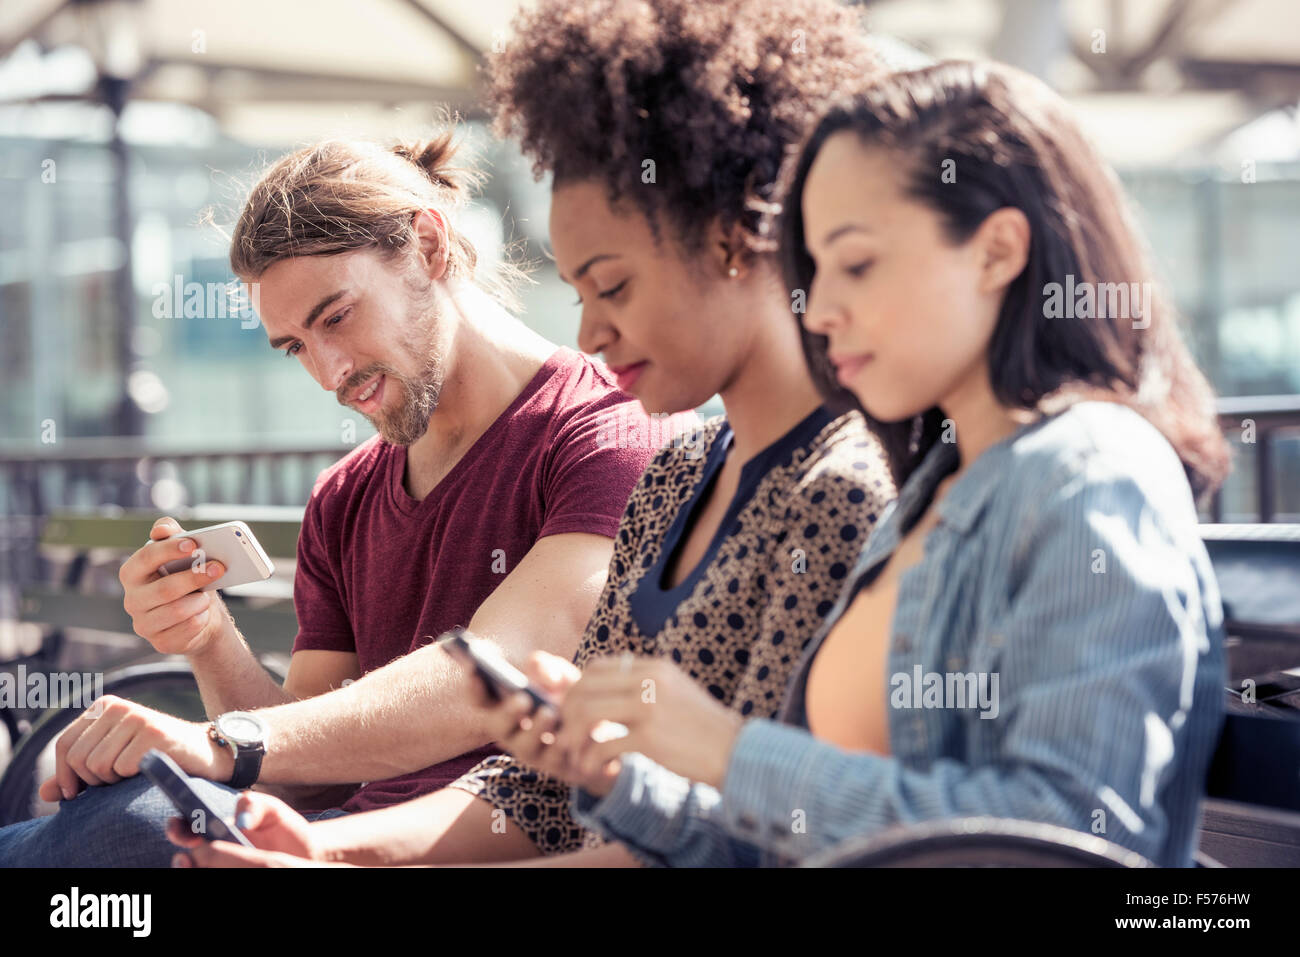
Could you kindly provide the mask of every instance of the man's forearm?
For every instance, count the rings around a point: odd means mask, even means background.
[[[268,726],[268,745],[259,780],[271,784],[334,784],[381,780],[438,764],[486,744],[490,739],[482,712],[475,706],[463,671],[443,650],[430,646],[418,650],[334,691],[265,709],[258,714]]]
[[[642,866],[635,856],[621,843],[610,843],[593,848],[587,848],[571,852],[505,862],[495,862],[481,866],[520,868],[637,868]]]
[[[269,728],[267,749],[260,780],[272,784],[338,784],[382,780],[439,764],[491,742],[487,714],[478,706],[473,683],[461,666],[437,645],[427,645],[372,671],[344,687],[261,711],[260,716]],[[533,650],[544,649],[563,656],[572,656],[603,587],[612,544],[602,536],[575,533],[543,537],[482,604],[468,625],[475,634],[496,640],[507,657],[521,663]]]
[[[536,857],[539,851],[530,839],[491,805],[462,790],[448,787],[402,804],[380,810],[348,815],[311,824],[313,841],[322,859],[332,862],[374,866],[445,864],[520,860]]]
[[[233,710],[248,710],[270,707],[294,700],[261,665],[239,632],[224,602],[219,602],[218,609],[225,619],[223,630],[200,651],[188,656],[207,714],[211,717]]]

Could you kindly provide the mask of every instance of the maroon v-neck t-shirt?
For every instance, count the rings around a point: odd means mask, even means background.
[[[548,358],[530,382],[422,502],[413,500],[404,489],[406,449],[373,437],[319,475],[305,512],[297,550],[294,599],[299,628],[293,649],[354,652],[365,674],[425,644],[456,625],[468,625],[478,607],[541,537],[579,531],[613,538],[634,484],[659,448],[699,422],[693,412],[670,416],[647,415],[639,402],[619,390],[605,369],[571,348],[560,347]],[[348,811],[364,811],[405,801],[450,783],[495,749],[488,747],[413,773],[365,785],[342,807]]]

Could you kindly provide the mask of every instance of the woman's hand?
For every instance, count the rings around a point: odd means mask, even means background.
[[[533,701],[522,692],[501,703],[489,698],[477,680],[479,704],[491,710],[490,729],[497,742],[517,759],[539,771],[578,786],[598,797],[607,794],[620,770],[619,755],[629,752],[641,753],[687,778],[720,787],[743,718],[715,699],[684,672],[665,659],[627,656],[595,659],[582,672],[564,658],[537,651],[524,668],[531,681],[548,694],[559,709],[559,714],[545,707],[533,711]]]
[[[173,867],[257,867],[324,866],[324,860],[313,839],[310,822],[282,801],[269,795],[257,792],[243,792],[238,799],[236,807],[236,825],[256,848],[251,850],[233,842],[210,842],[194,831],[183,818],[172,818],[167,825],[167,836],[171,842],[189,851],[188,855],[179,852],[173,859]]]
[[[605,789],[591,793],[605,794],[617,773],[617,759],[621,753],[638,752],[686,778],[721,788],[734,743],[744,721],[740,715],[717,700],[687,674],[666,659],[626,656],[593,660],[565,695],[554,746],[564,752],[570,761],[569,780],[605,782]],[[627,735],[610,739],[598,729],[612,722],[626,727]]]
[[[579,786],[595,794],[605,794],[617,772],[616,766],[610,775],[595,774],[582,777],[575,776],[567,754],[555,745],[559,716],[549,707],[534,708],[534,703],[528,695],[519,693],[501,702],[489,696],[481,679],[474,677],[478,705],[489,711],[489,731],[502,748],[533,769]],[[567,660],[545,652],[534,652],[523,669],[531,682],[546,693],[559,707],[583,674]]]

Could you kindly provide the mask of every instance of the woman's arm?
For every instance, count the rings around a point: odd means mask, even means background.
[[[642,866],[638,860],[622,845],[612,843],[567,853],[531,858],[524,860],[495,864],[487,864],[482,866],[516,868],[564,868],[573,867],[596,868],[632,868]]]
[[[715,787],[682,777],[639,753],[627,753],[621,759],[621,769],[610,790],[600,798],[580,789],[574,793],[573,814],[583,825],[602,833],[607,839],[622,842],[638,861],[651,866],[757,867],[760,856],[757,847],[737,838],[727,830],[720,812],[721,796]]]

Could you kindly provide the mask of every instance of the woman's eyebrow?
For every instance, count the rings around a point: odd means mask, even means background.
[[[870,228],[863,224],[854,222],[850,222],[839,226],[827,234],[823,240],[823,245],[828,245],[840,236],[850,232],[860,232],[871,234]]]
[[[559,273],[559,277],[567,283],[571,284],[581,279],[586,272],[597,262],[604,260],[622,258],[618,255],[609,253],[601,253],[591,257],[576,270],[572,281],[566,278],[563,273]]]

